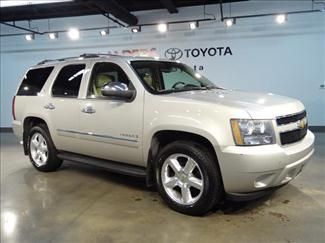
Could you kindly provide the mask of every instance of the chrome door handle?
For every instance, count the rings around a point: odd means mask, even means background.
[[[84,113],[91,114],[92,114],[96,112],[96,111],[93,107],[89,106],[84,107],[81,111]]]
[[[48,104],[43,107],[46,109],[52,110],[55,109],[55,106],[51,103]]]

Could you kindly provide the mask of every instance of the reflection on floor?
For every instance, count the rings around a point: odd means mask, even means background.
[[[65,163],[59,171],[52,173],[40,173],[35,170],[23,154],[21,146],[11,133],[1,133],[1,221],[2,225],[1,234],[1,242],[156,242],[299,242],[325,242],[325,134],[317,134],[316,151],[310,163],[300,176],[290,184],[282,188],[269,197],[248,203],[238,204],[229,202],[202,218],[192,217],[179,214],[166,207],[156,192],[146,188],[143,181],[128,177],[113,174],[90,167],[69,163]]]

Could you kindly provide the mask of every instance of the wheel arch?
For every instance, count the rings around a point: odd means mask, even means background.
[[[45,124],[48,129],[48,126],[45,120],[42,118],[35,116],[28,116],[24,118],[23,125],[23,140],[24,154],[27,155],[28,153],[28,148],[27,143],[28,145],[28,140],[27,142],[29,130],[33,127],[39,124]]]
[[[156,158],[161,148],[170,143],[178,140],[193,141],[197,142],[205,146],[212,154],[215,158],[218,167],[219,167],[217,154],[215,150],[214,143],[207,137],[200,134],[187,131],[177,130],[165,130],[161,130],[157,131],[152,135],[150,145],[148,150],[147,159],[147,165],[146,170],[147,174],[146,179],[147,186],[155,186],[155,180]]]

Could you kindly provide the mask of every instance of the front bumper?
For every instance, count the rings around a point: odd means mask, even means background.
[[[271,194],[276,190],[287,184],[287,183],[280,186],[267,188],[263,190],[259,191],[250,192],[244,193],[226,193],[226,199],[231,201],[240,202],[249,201],[261,198],[267,196]]]
[[[303,140],[296,143],[284,146],[281,146],[277,144],[272,145],[254,146],[250,147],[230,146],[225,147],[218,156],[225,192],[230,195],[245,194],[250,192],[267,191],[272,188],[281,186],[287,183],[297,176],[302,170],[314,152],[314,136],[309,130]]]

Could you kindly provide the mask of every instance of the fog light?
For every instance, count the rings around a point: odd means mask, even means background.
[[[257,188],[262,188],[266,187],[271,183],[273,179],[275,174],[273,173],[269,174],[266,174],[262,175],[255,179],[254,183],[254,187]]]

